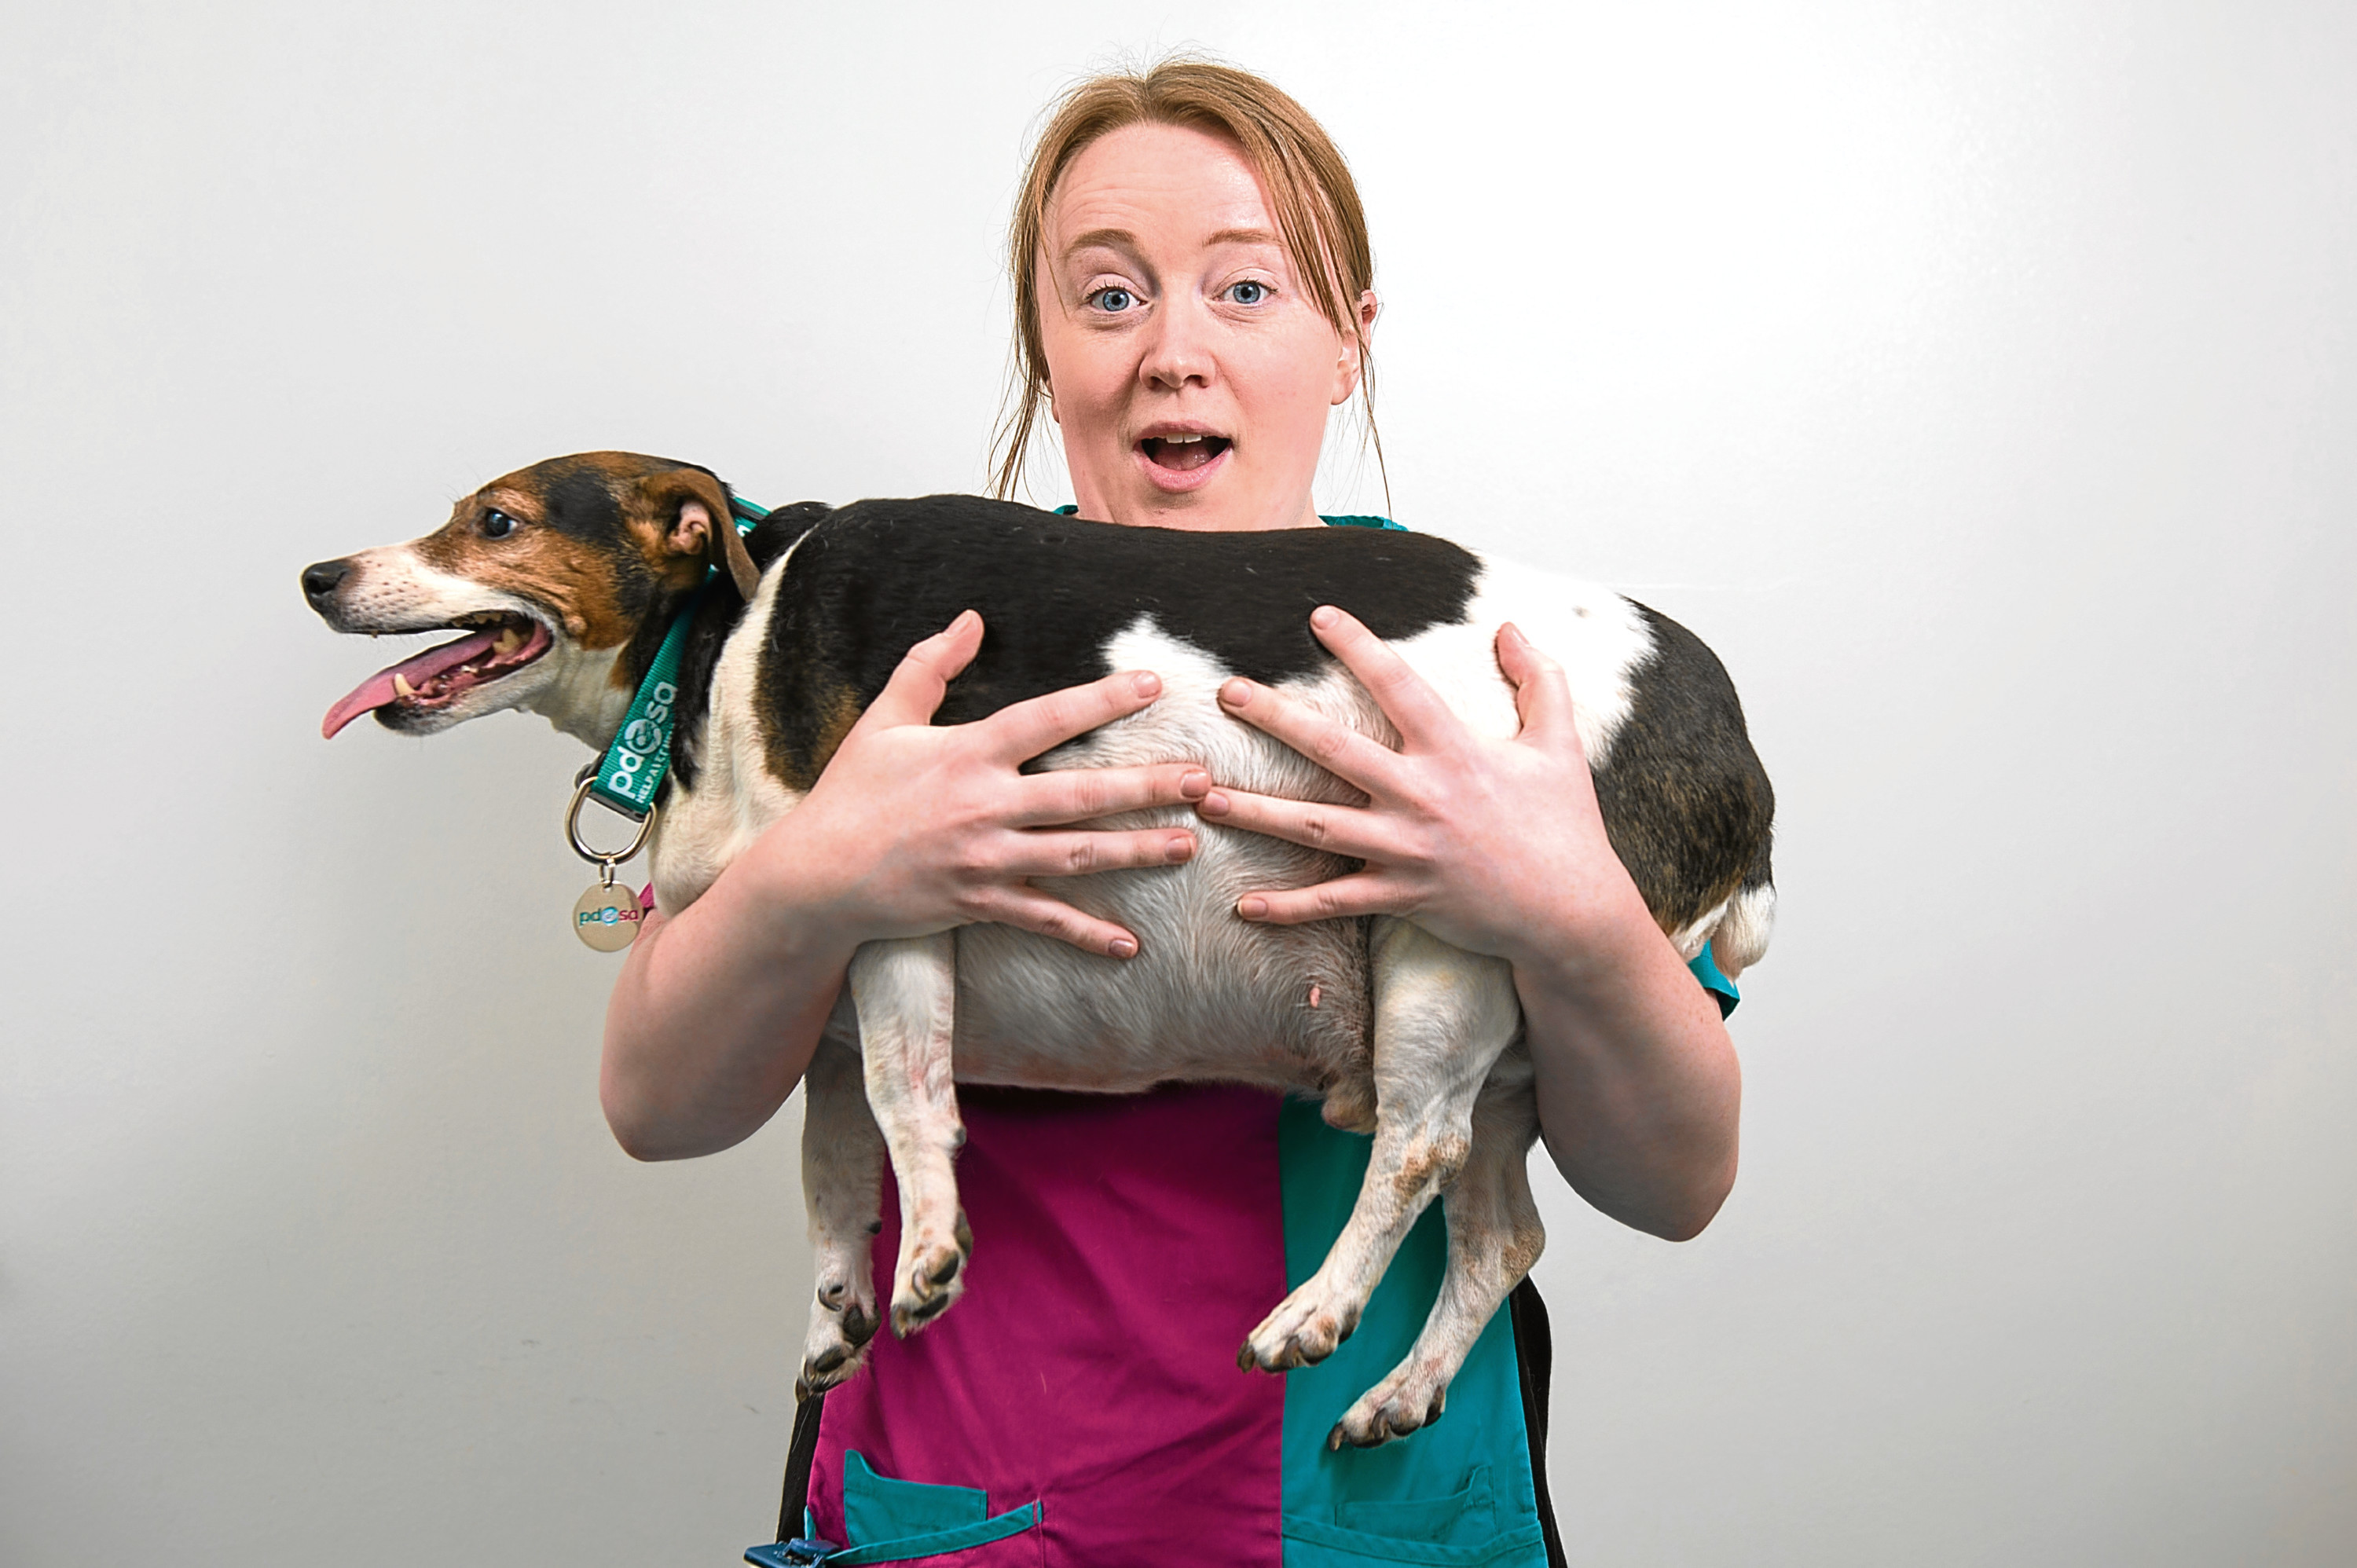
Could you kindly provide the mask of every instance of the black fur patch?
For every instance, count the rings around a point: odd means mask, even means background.
[[[1631,707],[1593,779],[1611,844],[1665,931],[1687,927],[1742,886],[1768,882],[1773,791],[1749,739],[1738,696],[1720,660],[1692,632],[1649,607],[1637,606],[1653,641],[1653,653],[1630,674]]]
[[[605,543],[622,538],[622,510],[613,489],[613,477],[597,466],[573,459],[558,459],[539,467],[544,478],[542,498],[545,510],[544,526],[565,534]]]
[[[1269,683],[1310,673],[1332,661],[1308,628],[1309,610],[1329,602],[1351,612],[1384,639],[1397,639],[1463,618],[1480,566],[1462,548],[1430,536],[1361,529],[1309,529],[1228,533],[1121,527],[967,496],[942,496],[910,500],[866,500],[840,509],[816,523],[780,586],[762,655],[759,705],[776,725],[771,760],[780,777],[801,788],[816,777],[841,732],[834,721],[845,693],[864,710],[910,648],[971,607],[984,617],[986,635],[974,664],[952,684],[936,722],[970,723],[1014,703],[1107,675],[1106,643],[1143,616],[1242,674]]]

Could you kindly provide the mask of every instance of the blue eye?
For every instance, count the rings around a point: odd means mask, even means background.
[[[1236,303],[1246,306],[1254,306],[1264,302],[1270,292],[1268,285],[1256,280],[1243,280],[1232,285],[1228,292]]]
[[[1087,296],[1087,303],[1106,313],[1116,313],[1127,310],[1137,303],[1136,296],[1129,290],[1117,286],[1107,286]]]

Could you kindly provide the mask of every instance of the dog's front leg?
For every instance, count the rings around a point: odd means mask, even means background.
[[[953,932],[868,943],[856,950],[848,976],[857,1009],[867,1101],[884,1142],[899,1187],[901,1228],[891,1305],[893,1332],[905,1337],[951,1305],[964,1286],[963,1269],[972,1243],[955,1186],[953,1161],[964,1139],[952,1081],[955,973]]]
[[[844,1381],[856,1371],[879,1322],[872,1271],[872,1247],[877,1230],[884,1143],[866,1101],[855,1016],[846,994],[803,1077],[805,1101],[802,1152],[802,1175],[816,1281],[798,1393],[820,1392]]]
[[[1510,968],[1503,961],[1465,953],[1397,918],[1382,917],[1372,932],[1375,1025],[1372,1058],[1377,1127],[1369,1165],[1351,1215],[1319,1268],[1254,1329],[1239,1354],[1239,1364],[1277,1372],[1321,1361],[1355,1329],[1369,1298],[1413,1223],[1435,1197],[1452,1183],[1470,1154],[1474,1104],[1493,1064],[1521,1031],[1521,1015]]]

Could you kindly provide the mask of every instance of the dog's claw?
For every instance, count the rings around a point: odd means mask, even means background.
[[[963,1264],[972,1247],[971,1233],[961,1212],[953,1226],[952,1241],[916,1246],[904,1254],[901,1268],[902,1283],[896,1291],[891,1308],[891,1324],[896,1336],[904,1339],[953,1305],[964,1287]]]
[[[1344,1444],[1361,1449],[1376,1447],[1435,1423],[1444,1412],[1447,1390],[1445,1381],[1434,1387],[1431,1370],[1396,1370],[1356,1401],[1329,1432],[1327,1441],[1328,1451],[1338,1451]]]
[[[796,1386],[798,1399],[838,1386],[856,1373],[864,1362],[866,1348],[877,1330],[879,1318],[873,1303],[866,1299],[864,1281],[856,1289],[852,1282],[828,1279],[820,1285],[805,1344],[805,1352]]]
[[[1353,1306],[1329,1308],[1318,1304],[1316,1294],[1307,1286],[1289,1296],[1251,1334],[1239,1354],[1239,1366],[1279,1372],[1322,1362],[1356,1330],[1360,1308]]]

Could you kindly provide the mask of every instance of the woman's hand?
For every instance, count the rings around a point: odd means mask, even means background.
[[[981,618],[971,612],[912,650],[826,766],[813,790],[681,912],[651,915],[630,951],[608,1007],[600,1098],[619,1143],[640,1159],[680,1158],[716,1151],[748,1136],[782,1105],[808,1064],[859,943],[1000,920],[1117,958],[1136,952],[1135,935],[1030,887],[1028,877],[1182,863],[1193,854],[1194,834],[1181,828],[1094,832],[1071,826],[1108,814],[1200,800],[1212,781],[1193,765],[1021,773],[1022,762],[1154,702],[1161,688],[1153,674],[1129,671],[1021,703],[969,725],[931,725],[948,682],[973,660],[983,636]]]
[[[1496,638],[1499,665],[1514,687],[1522,733],[1496,741],[1473,733],[1403,658],[1349,614],[1327,606],[1311,615],[1313,632],[1371,693],[1402,737],[1398,752],[1265,686],[1240,679],[1226,682],[1219,695],[1224,709],[1280,740],[1368,795],[1369,805],[1356,809],[1214,789],[1198,808],[1204,818],[1363,861],[1363,870],[1305,888],[1246,894],[1237,908],[1243,918],[1284,923],[1376,913],[1404,915],[1454,946],[1520,962],[1543,951],[1557,961],[1578,947],[1577,929],[1599,912],[1623,918],[1635,890],[1609,843],[1574,721],[1572,699],[1561,669],[1509,625]]]
[[[1593,1206],[1627,1224],[1677,1240],[1700,1232],[1731,1190],[1736,1166],[1741,1072],[1717,1009],[1657,926],[1609,842],[1574,722],[1573,703],[1562,670],[1508,625],[1496,639],[1500,668],[1514,687],[1521,733],[1501,741],[1475,735],[1405,661],[1351,617],[1328,607],[1311,616],[1315,634],[1369,691],[1402,737],[1398,752],[1265,687],[1233,680],[1220,693],[1223,706],[1363,791],[1366,807],[1330,806],[1214,788],[1197,809],[1206,818],[1363,861],[1362,869],[1310,887],[1247,893],[1237,903],[1241,918],[1286,923],[1378,912],[1405,917],[1452,945],[1509,960],[1523,1011],[1544,1135],[1559,1171]]]
[[[808,797],[769,836],[779,843],[769,858],[793,861],[803,905],[817,905],[856,941],[920,935],[974,921],[1006,923],[1118,959],[1136,953],[1135,935],[1032,887],[1028,878],[1182,864],[1195,853],[1189,829],[1084,830],[1070,825],[1117,813],[1200,800],[1213,780],[1191,764],[1022,773],[1021,764],[1108,723],[1141,711],[1158,698],[1162,683],[1151,671],[1128,671],[1019,703],[971,725],[931,725],[949,682],[969,664],[983,640],[982,618],[968,610],[942,632],[916,645],[846,736]]]

